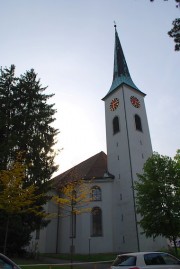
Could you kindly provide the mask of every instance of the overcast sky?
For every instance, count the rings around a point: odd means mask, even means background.
[[[60,131],[57,148],[63,148],[57,159],[60,173],[99,152],[106,151],[105,118],[103,98],[108,92],[112,82],[114,47],[114,32],[113,21],[116,21],[117,29],[132,79],[138,88],[146,94],[145,101],[153,149],[163,155],[174,156],[180,145],[180,123],[179,119],[180,111],[180,52],[175,52],[173,40],[166,34],[172,27],[172,21],[180,15],[180,9],[175,7],[175,0],[164,1],[157,0],[152,3],[148,0],[0,0],[0,20],[1,30],[0,53],[0,66],[5,67],[15,63],[17,77],[33,67],[41,80],[42,86],[48,86],[47,94],[55,92],[55,96],[52,100],[57,110],[55,125]]]

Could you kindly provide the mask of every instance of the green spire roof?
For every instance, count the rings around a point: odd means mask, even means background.
[[[115,27],[115,38],[114,57],[114,66],[113,79],[112,84],[109,91],[105,97],[114,91],[115,89],[123,84],[125,84],[131,87],[140,92],[140,91],[136,86],[132,80],[129,72],[128,68],[123,51],[121,45],[116,28],[116,24]]]

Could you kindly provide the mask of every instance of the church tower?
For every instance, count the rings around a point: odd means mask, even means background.
[[[114,252],[138,251],[154,249],[154,240],[145,238],[145,236],[141,235],[141,230],[137,223],[138,219],[135,209],[135,194],[133,189],[134,183],[137,179],[137,173],[142,173],[143,166],[148,157],[152,155],[152,149],[150,136],[144,100],[145,94],[137,88],[130,75],[128,68],[115,25],[114,65],[113,80],[110,89],[104,98],[102,99],[105,103],[106,132],[107,146],[107,152],[108,172],[114,175],[112,212],[113,226],[113,238]]]

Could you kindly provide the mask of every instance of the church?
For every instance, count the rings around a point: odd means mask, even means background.
[[[106,138],[107,144],[107,156],[104,152],[100,152],[65,172],[57,176],[52,180],[57,183],[67,179],[70,175],[74,171],[85,180],[92,179],[89,188],[91,189],[92,197],[90,204],[91,211],[77,216],[74,222],[73,233],[71,228],[70,217],[63,218],[58,215],[58,206],[50,201],[46,206],[47,212],[56,213],[56,217],[52,219],[46,228],[33,235],[32,242],[38,246],[38,251],[42,253],[70,253],[72,238],[73,235],[73,251],[76,253],[86,254],[91,253],[118,253],[127,252],[159,250],[166,247],[166,240],[160,237],[156,238],[146,238],[141,228],[138,224],[139,216],[136,212],[134,182],[138,180],[137,173],[142,173],[143,166],[148,157],[152,156],[152,148],[145,106],[144,99],[146,94],[139,89],[134,83],[130,74],[115,25],[114,67],[112,84],[109,90],[105,94],[102,99],[105,105]]]

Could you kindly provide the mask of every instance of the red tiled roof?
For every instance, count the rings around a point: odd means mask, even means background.
[[[107,173],[107,155],[103,152],[101,150],[101,152],[97,154],[82,162],[54,178],[53,179],[55,185],[59,185],[61,183],[65,182],[69,180],[82,179],[97,179],[104,178],[105,173]],[[113,178],[113,176],[109,174],[109,177]]]

